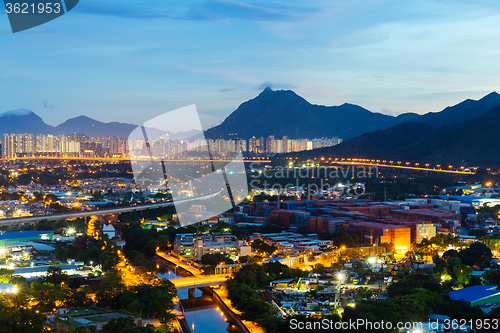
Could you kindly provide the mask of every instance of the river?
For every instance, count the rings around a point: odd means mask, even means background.
[[[212,308],[186,312],[185,315],[187,321],[190,327],[192,333],[200,332],[201,333],[238,333],[239,331],[236,326],[225,320],[225,315],[215,306]],[[158,273],[157,276],[163,279],[167,279],[171,280],[180,277],[169,271],[166,273]],[[188,299],[188,289],[178,291],[178,296],[180,300]],[[199,297],[202,296],[202,292],[197,288],[195,292],[195,297]]]

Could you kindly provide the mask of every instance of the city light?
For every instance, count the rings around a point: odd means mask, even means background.
[[[371,264],[375,264],[377,260],[375,257],[370,257],[368,260],[369,263]]]

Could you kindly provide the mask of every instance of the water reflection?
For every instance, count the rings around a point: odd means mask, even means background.
[[[168,279],[170,280],[175,279],[180,277],[176,275],[175,276],[174,272],[170,271],[166,271],[168,272],[158,273],[157,272],[156,276],[162,279]]]
[[[192,333],[200,332],[201,333],[225,333],[229,332],[233,333],[237,333],[238,331],[234,325],[225,321],[225,315],[215,308],[206,309],[194,312],[189,312],[185,313],[186,319],[191,329]],[[194,330],[193,329],[193,322],[195,323]]]
[[[201,333],[237,333],[240,331],[233,325],[225,320],[225,315],[215,307],[213,308],[187,312],[185,314],[186,319],[191,329],[192,333],[200,332]],[[180,277],[176,275],[171,270],[166,272],[156,274],[159,278],[172,280]],[[178,290],[177,295],[180,300],[188,299],[188,289],[181,289],[183,290]],[[200,289],[195,289],[195,297],[201,297],[202,293]],[[192,328],[194,323],[194,329]]]

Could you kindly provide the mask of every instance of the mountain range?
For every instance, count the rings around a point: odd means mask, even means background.
[[[430,124],[436,127],[451,125],[464,121],[483,114],[500,104],[500,94],[493,92],[478,100],[468,99],[453,106],[448,107],[439,112],[430,112],[410,120],[411,121],[416,121]]]
[[[208,138],[226,138],[235,137],[246,138],[272,135],[279,137],[285,135],[291,138],[311,138],[325,136],[330,137],[337,136],[343,138],[344,142],[337,146],[296,153],[290,155],[304,157],[347,157],[384,159],[430,163],[445,163],[477,165],[500,165],[500,150],[495,143],[500,139],[500,94],[493,92],[478,100],[468,99],[455,105],[447,107],[439,112],[431,112],[421,115],[414,113],[404,113],[396,117],[375,113],[353,104],[343,104],[339,106],[325,106],[313,105],[292,91],[286,90],[274,91],[268,87],[256,97],[242,104],[220,125],[205,132]]]
[[[85,116],[80,116],[66,120],[65,122],[57,126],[52,126],[47,124],[37,115],[29,109],[18,109],[5,112],[0,115],[0,134],[17,134],[21,133],[38,134],[67,135],[81,133],[90,136],[119,136],[125,138],[137,127],[137,125],[115,122],[101,122]],[[173,133],[169,134],[171,139],[185,139],[197,134],[200,131],[189,131],[187,132]],[[148,133],[153,136],[159,136],[165,132],[152,128],[148,128]]]
[[[253,136],[265,138],[272,135],[278,138],[285,136],[292,138],[339,137],[347,140],[371,132],[387,128],[406,122],[421,122],[429,124],[435,127],[450,125],[481,115],[500,103],[500,95],[495,92],[489,94],[478,101],[469,99],[438,112],[432,112],[422,115],[414,113],[404,113],[396,117],[379,113],[372,112],[360,106],[347,103],[337,106],[329,106],[313,105],[290,90],[274,90],[267,88],[255,98],[243,103],[219,125],[204,132],[207,138],[239,138],[248,139]]]
[[[490,110],[479,116],[448,126],[436,127],[426,123],[418,122],[405,122],[387,129],[365,134],[342,143],[336,146],[323,148],[292,154],[301,158],[326,157],[362,158],[379,159],[425,163],[439,163],[443,165],[490,166],[500,166],[500,147],[497,143],[500,139],[500,104]]]
[[[267,137],[273,135],[278,138],[285,136],[292,138],[337,137],[344,138],[344,143],[337,146],[299,153],[304,156],[314,156],[325,155],[347,157],[396,159],[418,161],[429,161],[438,160],[442,163],[476,163],[483,164],[500,163],[500,158],[495,143],[499,139],[498,128],[500,116],[500,95],[493,92],[478,100],[468,99],[438,112],[432,112],[422,115],[414,113],[404,113],[396,117],[370,111],[360,106],[346,103],[339,106],[329,106],[313,105],[290,90],[274,90],[267,88],[256,97],[242,104],[219,125],[205,131],[206,138],[235,138],[248,139],[252,137]],[[53,134],[53,135],[82,133],[88,136],[116,136],[127,137],[137,125],[116,122],[106,123],[83,116],[72,118],[57,126],[50,126],[31,110],[19,109],[0,113],[0,134],[9,133]],[[197,138],[199,132],[189,131],[184,133],[169,134],[171,139]],[[159,129],[147,129],[154,136],[164,134]]]
[[[324,106],[311,104],[291,90],[280,90],[274,91],[270,88],[266,88],[255,98],[243,103],[219,125],[204,132],[207,138],[237,138],[248,139],[253,136],[265,138],[272,135],[278,137],[287,136],[291,138],[337,137],[346,138],[357,136],[380,129],[384,129],[416,117],[416,114],[406,114],[396,117],[372,112],[357,105],[345,103],[339,106]]]

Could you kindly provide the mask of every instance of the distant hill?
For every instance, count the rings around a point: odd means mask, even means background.
[[[380,159],[418,162],[423,163],[437,163],[457,165],[467,165],[488,166],[500,165],[500,147],[497,143],[500,139],[500,104],[482,115],[453,125],[436,128],[428,124],[415,122],[403,123],[390,128],[363,135],[333,147],[323,148],[289,155],[298,156],[302,158],[327,157],[375,158]]]
[[[297,153],[302,157],[307,157],[309,158],[326,156],[330,157],[363,158],[389,158],[390,154],[399,149],[407,146],[415,142],[423,139],[429,135],[434,131],[434,127],[428,124],[411,122],[399,124],[388,129],[380,130],[362,135],[332,147],[328,147]]]
[[[8,133],[11,134],[25,133],[38,134],[44,134],[49,133],[53,130],[52,126],[48,125],[37,115],[29,109],[19,109],[5,112],[0,115],[0,134]]]
[[[396,117],[399,121],[410,121],[416,119],[422,115],[420,115],[416,113],[408,112],[406,113],[401,114]]]
[[[438,127],[453,125],[458,123],[481,115],[492,109],[494,107],[500,104],[500,94],[493,92],[478,100],[468,99],[458,104],[446,108],[439,112],[431,112],[405,121],[413,121],[426,123]]]
[[[138,126],[136,125],[114,122],[108,123],[104,123],[85,116],[80,116],[78,117],[72,118],[59,125],[54,128],[53,133],[57,135],[66,134],[82,133],[88,136],[115,136],[126,137]]]
[[[88,136],[120,136],[126,138],[137,125],[128,124],[116,122],[104,123],[85,116],[81,116],[70,119],[55,127],[47,124],[37,115],[29,109],[19,109],[5,112],[0,115],[0,134],[16,134],[27,133],[37,135],[37,134],[68,135],[78,133],[82,133]],[[156,129],[149,129],[148,132],[158,136],[164,133]],[[186,137],[182,132],[180,136]],[[188,133],[192,136],[192,131]]]
[[[339,106],[329,106],[312,105],[294,92],[289,90],[274,91],[268,87],[255,98],[243,103],[225,119],[223,123],[206,131],[205,136],[213,139],[221,137],[226,138],[239,138],[248,139],[252,137],[267,137],[273,135],[277,137],[287,136],[291,138],[338,137],[346,139],[381,129],[385,129],[419,115],[413,114],[401,115],[397,117],[372,112],[359,106],[346,103]]]
[[[437,130],[432,134],[403,148],[396,150],[395,153],[402,158],[423,159],[427,160],[440,161],[443,163],[461,164],[466,162],[475,165],[500,165],[500,135],[500,105],[497,106],[480,116],[454,125],[444,127]]]

